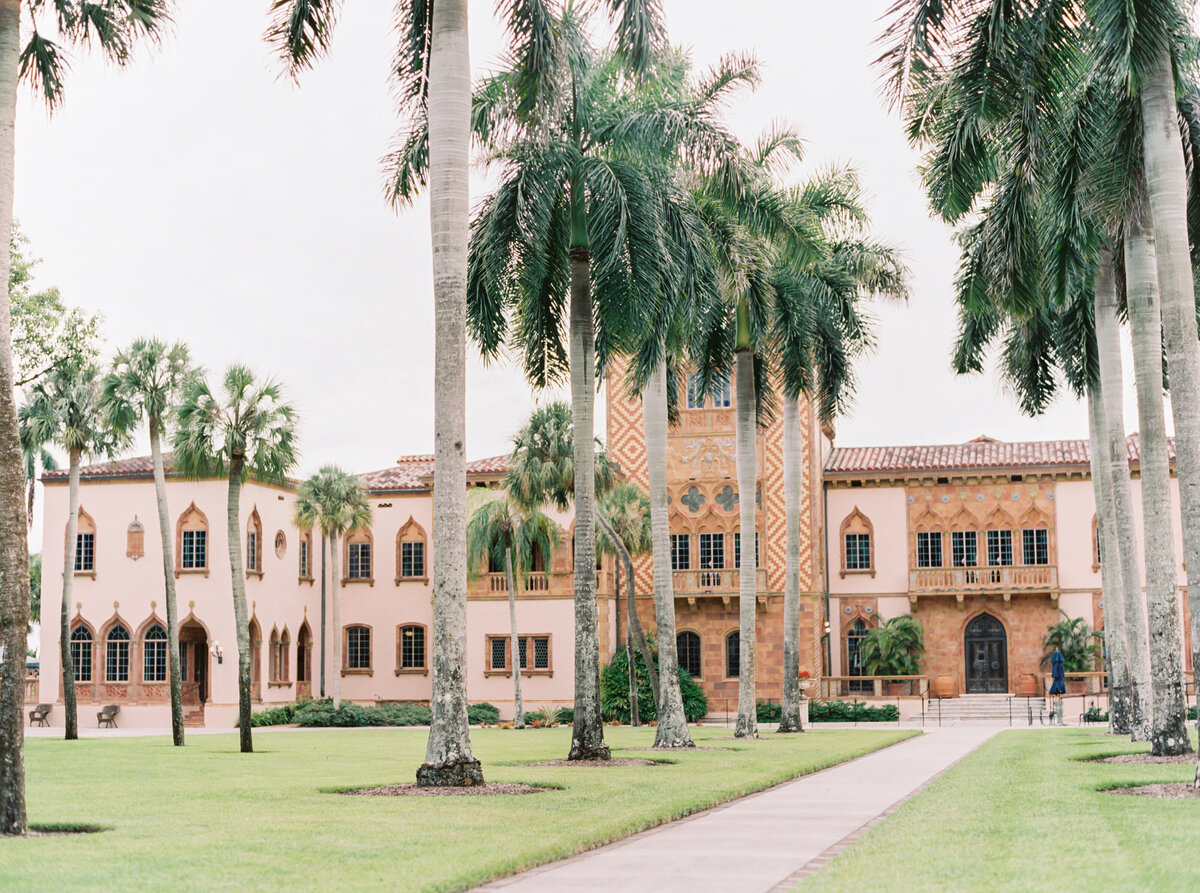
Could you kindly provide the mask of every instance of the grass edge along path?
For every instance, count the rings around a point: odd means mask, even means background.
[[[1063,886],[1109,890],[1188,889],[1195,885],[1194,842],[1200,834],[1200,800],[1166,800],[1101,793],[1108,787],[1193,780],[1195,764],[1156,765],[1092,763],[1091,758],[1126,753],[1146,753],[1148,746],[1083,728],[1049,731],[1003,731],[905,801],[822,869],[794,886],[794,892],[879,890],[1044,889]]]
[[[569,743],[570,728],[538,730],[472,730],[472,742],[489,781],[559,785],[564,789],[522,797],[348,797],[329,790],[409,781],[424,751],[425,732],[414,729],[288,731],[263,735],[256,754],[237,754],[235,736],[193,736],[184,749],[170,747],[170,738],[31,739],[26,744],[30,817],[33,824],[90,823],[113,829],[102,833],[0,841],[0,890],[89,889],[103,878],[125,889],[173,884],[210,889],[362,889],[457,891],[579,853],[871,752],[917,734],[909,730],[825,730],[752,742],[716,742],[730,750],[631,753],[653,742],[653,729],[610,728],[605,731],[616,756],[651,757],[668,765],[612,768],[534,767],[525,763],[562,757]],[[729,733],[722,728],[695,728],[698,745]]]

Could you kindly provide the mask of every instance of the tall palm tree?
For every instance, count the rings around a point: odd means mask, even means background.
[[[399,170],[389,192],[397,207],[409,203],[423,184],[429,183],[435,294],[435,342],[434,603],[433,716],[424,764],[418,770],[419,785],[469,785],[483,782],[482,772],[470,749],[465,680],[466,557],[465,552],[465,328],[468,261],[469,169],[471,98],[467,0],[410,0],[397,4],[400,44],[393,67],[403,110],[413,122],[390,163]],[[274,0],[268,36],[294,76],[326,52],[341,5],[340,0]],[[551,20],[552,5],[544,0],[515,0],[503,7],[522,81],[520,85],[526,110],[537,105],[555,71],[546,69],[556,37]],[[659,0],[613,0],[607,5],[618,21],[618,50],[636,72],[644,69],[663,28]]]
[[[113,429],[130,435],[144,420],[148,427],[162,546],[161,555],[164,579],[169,656],[169,677],[173,741],[175,746],[184,746],[184,731],[173,549],[165,480],[165,468],[162,445],[167,423],[172,417],[186,382],[195,375],[187,346],[180,341],[170,345],[156,338],[136,340],[115,355],[111,371],[104,381],[103,408]]]
[[[28,529],[32,530],[34,505],[39,468],[43,471],[52,471],[58,468],[57,461],[51,452],[46,448],[44,443],[33,443],[31,428],[22,424],[19,428],[19,439],[22,455],[27,493],[26,508]]]
[[[17,88],[20,79],[29,82],[52,111],[63,99],[66,63],[62,48],[37,27],[44,17],[53,20],[60,34],[75,45],[98,45],[109,59],[123,65],[130,60],[133,45],[139,37],[153,37],[168,19],[168,7],[164,0],[108,0],[86,4],[73,0],[8,0],[0,5],[0,245],[10,245],[12,232]],[[7,654],[24,653],[29,597],[27,546],[22,461],[17,427],[9,288],[9,254],[0,250],[0,348],[0,575],[7,583],[0,592],[0,638]],[[24,685],[20,661],[5,661],[0,682],[0,835],[24,835],[27,831],[24,784],[22,704]],[[27,41],[22,45],[22,11],[29,15],[33,26],[26,29]]]
[[[535,556],[539,554],[547,561],[561,539],[558,527],[549,517],[537,509],[520,510],[506,497],[494,491],[485,491],[485,500],[477,507],[467,527],[468,560],[475,574],[486,568],[502,564],[505,570],[510,618],[510,650],[514,692],[514,728],[525,728],[520,676],[523,654],[518,633],[516,602],[517,591],[534,567]]]
[[[30,389],[25,404],[20,411],[21,426],[29,430],[29,439],[36,443],[55,442],[67,453],[69,458],[69,505],[64,559],[60,629],[62,688],[65,717],[65,739],[78,739],[78,720],[74,685],[75,679],[69,644],[69,615],[74,577],[78,566],[77,545],[80,470],[83,454],[111,456],[126,439],[124,432],[114,431],[105,418],[102,407],[103,378],[96,366],[62,362]]]
[[[340,590],[342,585],[338,569],[341,537],[352,531],[366,529],[372,523],[373,515],[365,492],[358,478],[335,465],[325,465],[300,486],[294,506],[294,521],[302,529],[319,527],[322,535],[323,551],[327,543],[330,551],[332,584],[333,661],[334,667],[332,694],[334,709],[341,707],[340,682],[342,666],[340,608]],[[323,641],[327,631],[322,627]]]
[[[173,463],[180,472],[195,477],[226,476],[228,481],[227,522],[228,551],[239,664],[238,672],[240,749],[245,754],[253,751],[251,716],[251,655],[242,550],[240,492],[248,476],[265,481],[282,482],[296,462],[296,416],[294,408],[283,400],[282,387],[272,380],[259,381],[246,366],[232,365],[226,369],[220,392],[214,393],[205,379],[197,376],[187,382],[178,412],[173,439]]]

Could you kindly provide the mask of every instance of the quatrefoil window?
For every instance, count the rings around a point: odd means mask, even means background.
[[[701,493],[697,487],[691,486],[681,499],[682,504],[686,506],[693,514],[699,511],[706,501],[706,497]]]
[[[725,485],[715,496],[715,501],[725,512],[732,512],[739,502],[738,493],[729,485]]]

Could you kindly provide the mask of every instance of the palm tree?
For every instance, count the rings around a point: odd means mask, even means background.
[[[58,469],[57,461],[51,452],[46,448],[44,443],[33,443],[31,429],[26,425],[19,425],[19,440],[21,448],[27,492],[26,508],[28,529],[32,530],[34,506],[39,467],[42,471],[52,471]]]
[[[520,510],[507,498],[493,491],[485,491],[486,499],[475,511],[467,527],[468,559],[475,574],[488,567],[503,565],[506,575],[510,621],[510,649],[514,691],[514,728],[525,728],[520,676],[524,652],[520,645],[516,609],[516,594],[522,582],[534,570],[535,556],[539,554],[547,560],[561,540],[558,526],[538,509]]]
[[[74,684],[74,670],[69,647],[69,614],[75,573],[78,568],[77,535],[81,460],[84,454],[111,456],[126,439],[124,433],[115,431],[108,425],[102,410],[103,379],[96,366],[62,362],[31,388],[20,411],[20,423],[33,443],[55,442],[68,453],[69,461],[69,499],[64,561],[60,629],[62,688],[65,717],[65,739],[78,739],[78,722]]]
[[[130,60],[133,43],[140,37],[153,37],[169,19],[166,0],[108,0],[84,5],[76,0],[11,0],[0,5],[0,122],[0,241],[0,245],[10,245],[12,232],[17,86],[20,79],[28,80],[52,111],[62,102],[67,64],[62,48],[37,27],[43,16],[53,19],[59,33],[74,45],[98,45],[110,60],[122,65]],[[11,337],[8,252],[0,251],[0,280],[5,286],[0,295],[0,426],[0,575],[7,583],[0,594],[3,646],[7,654],[24,653],[29,597],[25,500],[14,391],[15,383]],[[23,835],[27,832],[22,749],[23,668],[18,661],[6,661],[0,686],[6,700],[0,706],[0,835]],[[33,27],[26,30],[27,42],[22,46],[22,10],[31,16]]]
[[[195,477],[226,476],[228,481],[227,534],[238,657],[240,751],[253,752],[251,720],[251,656],[242,549],[240,502],[241,489],[249,475],[259,480],[281,482],[296,462],[295,410],[283,400],[281,385],[271,380],[257,381],[253,372],[243,365],[230,365],[225,372],[220,393],[213,393],[205,379],[198,376],[186,382],[173,436],[173,463],[180,472]]]
[[[600,552],[613,555],[618,562],[617,575],[618,615],[620,611],[620,569],[624,566],[626,586],[627,637],[626,646],[628,665],[634,667],[631,642],[636,644],[648,672],[657,716],[661,701],[659,670],[655,665],[636,607],[636,585],[632,557],[648,554],[652,551],[652,534],[648,498],[634,485],[628,482],[619,482],[602,498],[598,518],[601,528],[596,544]],[[631,723],[638,726],[636,674],[631,674]]]
[[[341,645],[340,598],[341,581],[338,570],[341,537],[353,531],[366,529],[372,522],[372,511],[360,481],[357,477],[333,465],[325,465],[300,486],[294,506],[294,521],[302,530],[319,526],[322,536],[323,555],[326,543],[330,549],[333,593],[332,612],[334,635],[333,661],[334,667],[332,694],[334,709],[341,708],[340,683],[342,663]],[[323,625],[322,636],[324,640],[325,630]]]
[[[425,762],[418,770],[419,785],[468,785],[482,783],[483,775],[470,749],[464,672],[467,562],[465,552],[465,330],[468,269],[469,169],[471,98],[467,0],[443,0],[437,3],[412,1],[397,3],[400,44],[393,67],[403,110],[414,122],[390,162],[399,171],[389,192],[396,206],[407,205],[426,182],[430,185],[435,299],[435,384],[433,712]],[[269,37],[294,77],[326,52],[341,4],[332,0],[274,0]],[[504,6],[521,79],[522,106],[527,110],[537,105],[555,71],[548,70],[557,36],[551,25],[551,6],[544,0],[522,0]],[[608,5],[618,22],[618,50],[631,69],[642,71],[663,30],[659,0],[614,0]]]
[[[184,746],[184,732],[178,630],[178,620],[170,519],[166,490],[162,439],[186,383],[195,374],[186,345],[179,341],[170,346],[156,338],[136,340],[127,348],[116,354],[111,371],[104,381],[103,407],[112,428],[128,436],[144,420],[148,426],[162,546],[161,554],[165,589],[169,658],[169,676],[173,741],[175,746]]]

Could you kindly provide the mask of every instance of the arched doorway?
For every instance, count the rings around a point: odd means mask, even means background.
[[[858,677],[863,675],[862,660],[861,654],[863,641],[869,630],[863,619],[859,616],[851,626],[845,629],[846,676]],[[874,687],[873,680],[856,680],[852,679],[847,681],[847,690],[851,693],[873,693]]]
[[[209,699],[209,649],[207,632],[192,614],[179,625],[179,639],[182,700],[185,705],[196,707],[201,706]]]
[[[1008,691],[1007,672],[1007,646],[1005,629],[1002,623],[994,616],[984,613],[971,620],[967,625],[964,638],[966,693],[1004,693]]]

